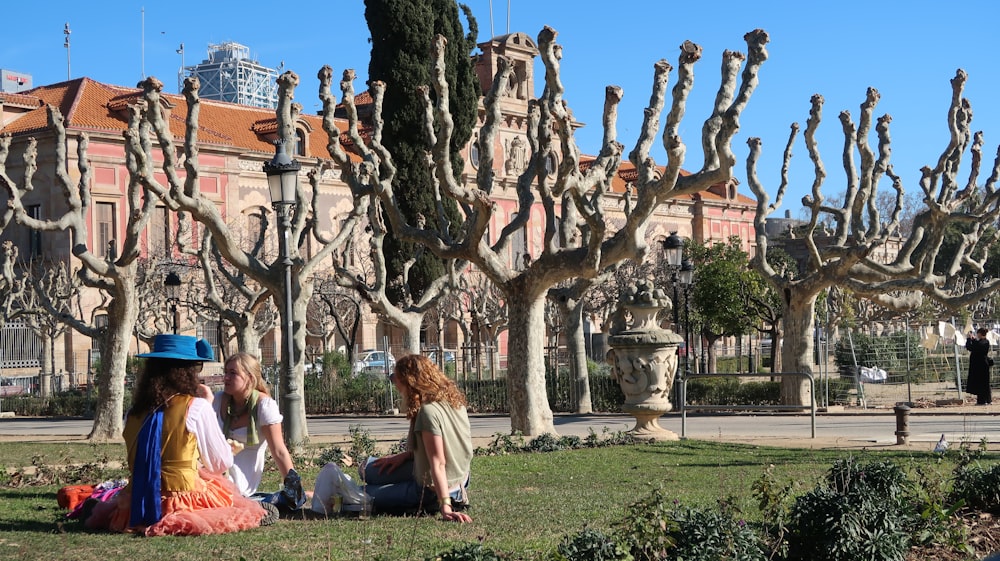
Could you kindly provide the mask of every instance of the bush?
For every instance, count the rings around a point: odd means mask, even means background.
[[[775,405],[780,404],[780,382],[764,382],[750,381],[741,383],[739,379],[728,377],[698,378],[690,380],[687,384],[687,393],[686,397],[688,405]]]
[[[565,537],[551,558],[555,561],[633,561],[632,556],[616,537],[607,535],[599,530],[586,528],[574,535]]]
[[[688,561],[713,561],[721,559],[731,559],[743,561],[763,561],[767,559],[762,548],[763,543],[754,531],[742,520],[734,519],[728,508],[709,509],[682,507],[675,501],[667,502],[661,489],[656,489],[647,497],[627,507],[623,521],[615,525],[634,558],[640,560],[682,559]]]
[[[469,543],[456,546],[449,550],[431,557],[426,558],[426,561],[501,561],[501,558],[494,552],[484,547],[479,543]]]
[[[906,503],[909,483],[901,469],[890,462],[873,462],[862,466],[849,459],[836,462],[828,473],[825,484],[797,498],[791,510],[788,539],[788,560],[833,561],[850,561],[861,559],[876,561],[903,561],[910,546],[912,514]]]
[[[995,513],[1000,513],[1000,464],[985,469],[978,465],[966,465],[958,468],[954,476],[952,491],[949,497],[949,502],[954,503],[963,502],[967,506],[974,509]]]

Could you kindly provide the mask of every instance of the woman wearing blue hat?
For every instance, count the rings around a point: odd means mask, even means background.
[[[232,452],[218,425],[211,403],[200,397],[199,376],[204,362],[214,360],[214,353],[206,341],[183,335],[164,334],[155,336],[152,352],[136,355],[147,359],[135,387],[132,406],[127,415],[123,435],[127,447],[130,482],[113,500],[97,504],[85,522],[88,528],[156,535],[199,535],[232,532],[259,526],[267,513],[258,502],[243,498],[223,473],[233,464]]]

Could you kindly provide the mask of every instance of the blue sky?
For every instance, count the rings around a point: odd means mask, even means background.
[[[819,92],[825,97],[824,124],[818,137],[828,176],[823,193],[834,195],[844,190],[839,113],[848,109],[857,123],[859,106],[869,86],[877,88],[883,96],[875,114],[892,114],[893,163],[908,192],[917,192],[920,167],[935,163],[947,141],[946,114],[950,97],[949,81],[960,67],[970,74],[965,93],[974,110],[973,129],[985,131],[986,178],[1000,140],[1000,82],[993,40],[1000,5],[990,1],[971,0],[946,8],[945,3],[920,0],[906,2],[841,0],[836,2],[762,1],[677,2],[670,0],[621,0],[617,2],[510,0],[509,29],[535,37],[544,24],[556,29],[564,49],[562,67],[567,99],[577,118],[589,125],[577,135],[583,152],[597,153],[601,136],[600,123],[604,86],[615,83],[625,90],[618,121],[619,141],[632,148],[650,92],[653,62],[664,57],[675,66],[680,43],[689,39],[703,46],[703,60],[696,66],[695,85],[681,132],[688,149],[685,169],[700,168],[700,129],[717,90],[723,49],[746,51],[743,34],[759,26],[770,33],[769,59],[760,73],[760,84],[741,120],[741,132],[733,143],[742,192],[750,194],[745,181],[746,138],[762,137],[764,153],[757,173],[773,195],[779,179],[781,154],[792,122],[806,123],[811,95]],[[70,69],[72,77],[86,76],[102,82],[133,86],[146,74],[157,76],[174,92],[181,56],[175,52],[183,42],[188,66],[205,58],[208,44],[232,40],[247,45],[261,64],[295,70],[303,79],[296,96],[307,112],[318,110],[316,71],[328,63],[338,76],[345,67],[358,72],[357,90],[365,88],[369,47],[363,0],[275,2],[70,2],[58,0],[41,8],[31,2],[13,2],[3,8],[7,25],[0,43],[0,68],[32,74],[35,86],[66,80],[68,67],[62,27],[68,22],[71,30]],[[790,172],[793,187],[782,208],[798,215],[800,200],[812,183],[812,166],[800,136]],[[508,1],[467,0],[479,22],[481,42],[490,35],[490,5],[495,35],[508,32]]]

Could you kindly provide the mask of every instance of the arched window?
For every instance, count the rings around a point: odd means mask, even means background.
[[[545,170],[547,175],[555,175],[558,165],[558,161],[554,153],[550,153],[546,156],[545,163]]]
[[[307,147],[306,136],[305,132],[301,129],[296,129],[296,144],[295,151],[296,155],[301,156],[305,156]]]
[[[476,169],[478,169],[480,161],[480,153],[478,144],[479,140],[477,136],[473,141],[470,146],[469,152],[470,162],[472,166]]]

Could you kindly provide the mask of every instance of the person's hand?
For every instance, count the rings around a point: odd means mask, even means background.
[[[196,397],[201,397],[212,403],[214,396],[212,391],[207,385],[203,384],[198,384],[196,392]]]
[[[472,518],[467,514],[463,512],[457,512],[453,510],[451,505],[446,504],[441,507],[441,515],[443,521],[452,521],[461,523],[472,522]]]
[[[227,439],[227,443],[230,445],[232,453],[234,456],[240,453],[245,447],[243,443],[233,439]]]
[[[410,452],[404,452],[402,453],[380,457],[373,462],[373,466],[377,469],[377,474],[391,473],[413,456]]]

